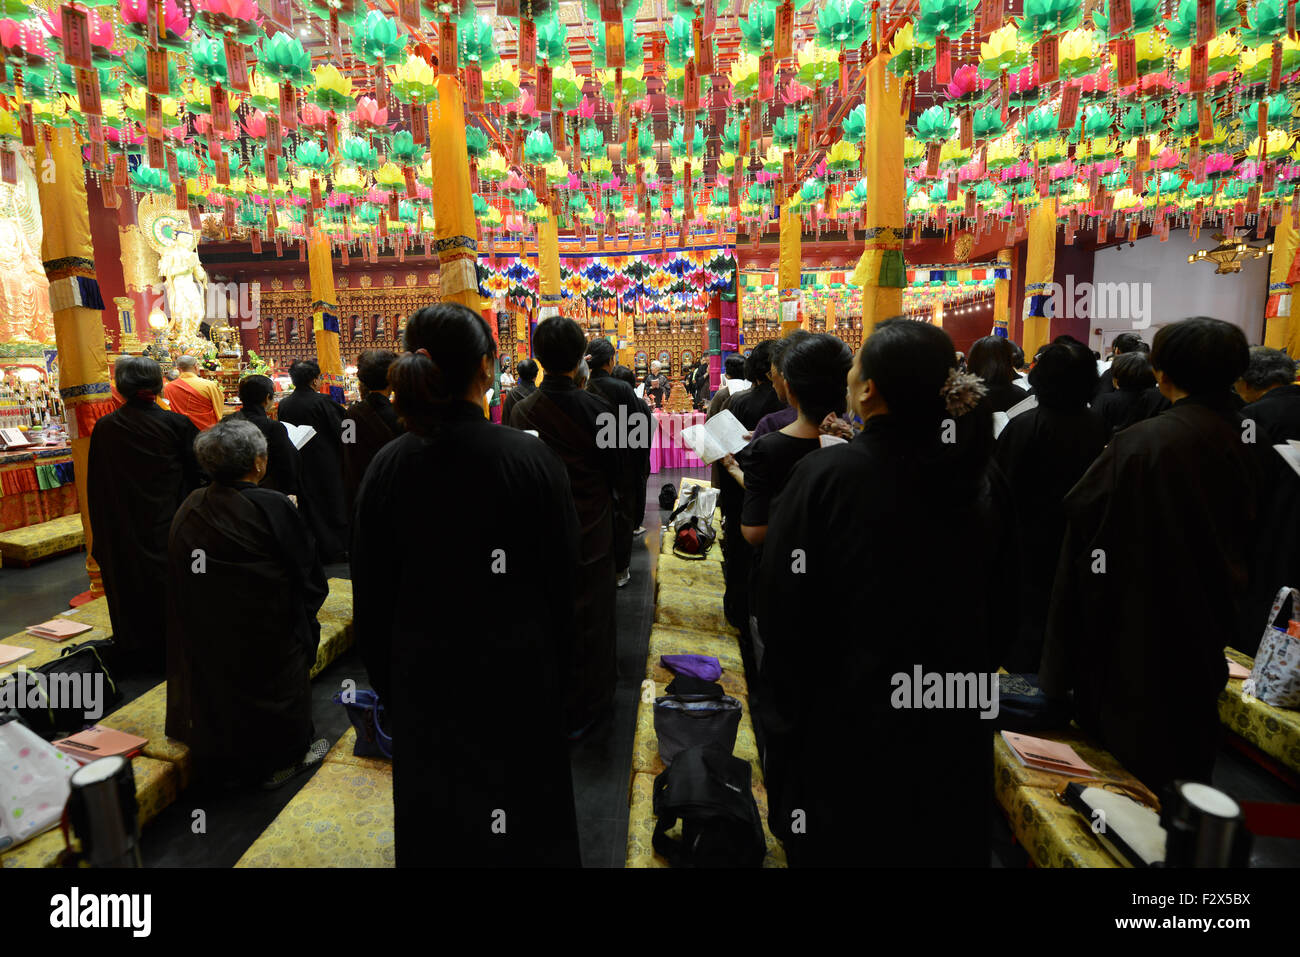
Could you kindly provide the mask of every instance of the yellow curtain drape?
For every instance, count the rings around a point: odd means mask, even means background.
[[[49,285],[59,366],[59,390],[65,406],[86,548],[86,567],[93,597],[104,594],[98,567],[92,556],[93,534],[89,519],[87,487],[89,444],[95,421],[113,409],[102,318],[103,302],[96,277],[81,150],[72,129],[45,129],[37,137],[37,180],[43,220],[42,259]]]
[[[995,278],[994,287],[994,328],[1006,330],[1006,335],[1010,334],[1009,329],[1011,312],[1010,308],[1012,280],[1011,272],[1015,258],[1015,250],[1011,248],[1006,248],[999,251],[995,267],[1007,269],[1007,279]]]
[[[1057,220],[1055,197],[1048,197],[1029,215],[1026,270],[1023,349],[1027,357],[1033,357],[1041,347],[1050,341],[1050,316],[1046,315],[1054,275]]]
[[[317,358],[326,392],[337,402],[344,402],[344,387],[343,372],[339,349],[339,327],[337,299],[332,269],[332,251],[328,236],[314,228],[308,241],[308,260],[312,297],[312,308]]]
[[[902,312],[902,291],[906,281],[903,247],[905,220],[905,189],[903,151],[905,122],[901,107],[902,79],[886,74],[886,57],[877,55],[867,68],[867,134],[864,146],[865,171],[868,185],[866,239],[862,255],[850,282],[862,288],[862,336],[868,337],[876,324]]]
[[[1288,282],[1300,245],[1300,233],[1292,225],[1291,209],[1289,205],[1283,211],[1281,223],[1275,229],[1269,279],[1269,293],[1266,310],[1264,344],[1271,348],[1283,349],[1287,347],[1291,323],[1292,289]]]
[[[428,109],[430,154],[433,177],[433,197],[436,247],[440,260],[440,278],[443,301],[458,302],[476,310],[481,306],[477,270],[477,226],[473,207],[466,140],[465,119],[461,89],[455,76],[443,75],[436,78],[438,101]]]

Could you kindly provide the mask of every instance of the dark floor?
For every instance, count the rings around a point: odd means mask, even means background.
[[[625,857],[628,790],[635,719],[654,609],[654,578],[660,541],[658,491],[665,482],[678,483],[683,475],[708,479],[707,470],[671,470],[649,477],[644,534],[634,543],[631,583],[618,591],[618,681],[612,713],[570,751],[583,863],[589,867],[622,867]],[[149,825],[142,837],[145,866],[231,867],[310,777],[302,777],[273,792],[247,791],[203,794],[189,790]],[[28,569],[0,567],[0,636],[12,634],[31,624],[66,611],[68,598],[86,589],[83,553],[44,561]],[[1233,748],[1221,746],[1213,784],[1242,800],[1300,804],[1300,794]],[[334,743],[349,727],[345,711],[331,700],[347,678],[364,688],[370,684],[355,647],[343,655],[312,682],[313,710],[318,735]],[[1029,863],[996,805],[991,803],[992,867],[1023,868]],[[1278,839],[1256,839],[1252,867],[1300,866],[1300,842]],[[155,674],[120,681],[127,701],[155,686],[164,676]],[[349,577],[347,565],[326,567],[328,577]]]

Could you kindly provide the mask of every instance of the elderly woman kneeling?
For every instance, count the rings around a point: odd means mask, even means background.
[[[309,673],[316,657],[320,629],[315,616],[328,591],[311,535],[293,503],[281,492],[257,487],[267,468],[267,441],[250,422],[227,418],[195,439],[195,455],[213,483],[190,494],[177,511],[170,530],[167,672],[168,688],[167,734],[191,746],[195,781],[211,784],[261,783],[263,787],[276,787],[320,761],[328,747],[324,739],[314,742]]]

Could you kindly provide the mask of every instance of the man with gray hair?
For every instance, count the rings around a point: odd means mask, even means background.
[[[1249,430],[1264,467],[1250,586],[1243,603],[1235,648],[1254,656],[1265,628],[1276,623],[1267,619],[1274,600],[1282,586],[1300,586],[1300,543],[1295,530],[1300,527],[1300,477],[1273,447],[1300,439],[1300,385],[1296,384],[1297,362],[1281,350],[1258,346],[1251,347],[1248,367],[1236,384],[1236,390],[1247,403],[1241,411],[1244,429]]]
[[[225,414],[225,402],[224,395],[219,385],[198,375],[198,360],[192,355],[182,355],[177,359],[176,366],[180,376],[164,385],[163,393],[172,410],[188,417],[200,431],[213,427]]]
[[[258,783],[274,789],[321,760],[329,743],[315,737],[311,709],[310,673],[320,636],[316,615],[328,592],[311,533],[294,505],[280,492],[257,487],[267,469],[267,442],[261,431],[250,422],[230,417],[195,439],[195,454],[213,483],[190,494],[172,520],[169,544],[167,631],[167,734],[190,745],[195,779],[214,785]]]

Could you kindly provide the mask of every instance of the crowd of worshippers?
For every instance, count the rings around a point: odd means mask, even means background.
[[[1176,779],[1210,780],[1218,742],[1217,695],[1226,683],[1225,644],[1253,654],[1279,586],[1300,584],[1300,479],[1271,446],[1300,438],[1298,364],[1281,351],[1249,345],[1237,325],[1199,316],[1159,328],[1149,346],[1136,334],[1119,335],[1104,361],[1068,335],[1027,356],[1008,338],[984,337],[963,357],[940,326],[899,318],[880,323],[855,354],[836,336],[796,331],[726,359],[722,386],[707,399],[708,416],[730,411],[750,434],[747,447],[712,467],[721,500],[725,617],[739,632],[773,830],[793,866],[872,864],[988,865],[993,730],[977,708],[898,708],[898,674],[1035,673],[1046,696],[1152,790]],[[240,383],[242,410],[205,431],[154,403],[163,379],[151,359],[122,358],[114,372],[125,406],[99,421],[92,436],[88,506],[117,642],[133,666],[166,668],[169,734],[190,744],[202,780],[275,786],[319,760],[326,742],[314,740],[309,687],[328,563],[350,562],[355,639],[393,737],[397,864],[578,865],[578,836],[567,745],[610,717],[617,675],[615,599],[644,517],[651,416],[669,385],[652,366],[641,398],[610,344],[560,316],[540,322],[495,426],[483,411],[499,360],[489,325],[468,307],[439,303],[410,317],[401,354],[366,352],[358,365],[363,398],[345,409],[321,392],[316,363],[293,363],[294,390],[271,415],[271,383],[255,375]],[[283,430],[286,421],[317,430],[299,452]],[[600,435],[609,420],[629,425],[615,443]]]

